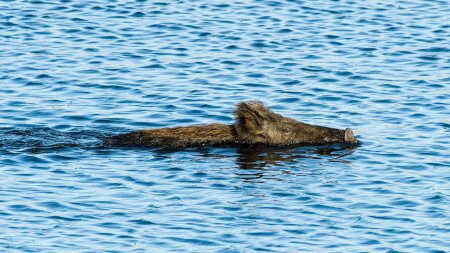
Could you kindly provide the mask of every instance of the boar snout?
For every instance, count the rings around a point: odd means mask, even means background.
[[[346,128],[344,132],[344,142],[357,143],[357,140],[353,133],[353,132],[350,128]]]

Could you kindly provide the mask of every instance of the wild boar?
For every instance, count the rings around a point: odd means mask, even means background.
[[[347,128],[344,130],[307,124],[303,123],[291,118],[285,117],[272,111],[260,102],[254,101],[248,102],[241,102],[237,104],[234,113],[235,122],[231,125],[219,124],[218,123],[194,126],[164,128],[143,130],[112,136],[107,139],[105,145],[111,146],[165,147],[172,148],[204,147],[208,146],[213,147],[271,147],[294,146],[321,145],[337,143],[358,143],[351,129]]]

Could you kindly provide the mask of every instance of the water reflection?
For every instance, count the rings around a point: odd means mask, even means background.
[[[249,147],[243,148],[229,148],[221,149],[235,152],[236,158],[236,164],[240,169],[247,170],[264,170],[272,166],[282,166],[291,163],[296,162],[300,159],[326,159],[331,162],[349,163],[344,158],[354,152],[358,145],[330,145],[328,146],[298,147],[261,148],[253,148]],[[178,152],[185,151],[198,152],[200,157],[205,158],[221,159],[227,157],[227,152],[216,152],[219,148],[204,147],[204,148],[181,149],[177,148],[164,148],[156,149],[155,152],[157,156],[162,157]]]
[[[241,149],[237,149],[237,163],[241,169],[263,170],[271,166],[281,166],[284,164],[297,161],[297,159],[307,158],[310,159],[321,159],[325,156],[330,158],[330,161],[347,162],[341,158],[352,154],[357,146],[350,146],[332,145],[334,146],[312,147],[290,148],[276,148],[270,149],[258,148],[254,149],[250,148]]]
[[[254,181],[260,179],[269,179],[278,181],[282,181],[282,175],[287,174],[297,174],[291,168],[301,166],[300,159],[308,159],[308,163],[310,163],[312,158],[318,160],[325,159],[329,162],[350,163],[343,158],[353,153],[358,146],[349,146],[333,145],[335,146],[312,147],[290,148],[278,148],[266,149],[262,148],[254,149],[249,148],[243,149],[237,149],[237,156],[236,163],[240,169],[245,171],[241,171],[235,174],[246,181]],[[277,170],[281,168],[283,170]]]

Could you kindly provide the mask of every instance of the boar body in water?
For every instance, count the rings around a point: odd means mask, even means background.
[[[207,146],[216,147],[232,147],[247,146],[270,147],[320,145],[339,143],[358,143],[351,129],[348,128],[344,130],[307,124],[275,113],[266,107],[260,102],[252,102],[239,102],[234,112],[235,119],[235,123],[231,125],[219,124],[210,124],[195,126],[164,128],[135,131],[130,133],[113,136],[108,138],[105,145],[112,146],[166,147],[182,148],[193,147],[203,147]]]

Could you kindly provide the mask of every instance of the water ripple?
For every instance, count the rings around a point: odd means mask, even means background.
[[[9,252],[124,252],[198,251],[231,252],[256,251],[280,252],[446,252],[450,250],[448,204],[450,195],[448,170],[450,85],[449,66],[449,5],[446,1],[379,3],[340,1],[276,1],[230,2],[118,0],[106,3],[98,1],[81,2],[66,0],[57,2],[39,0],[13,2],[0,0],[0,102],[0,167],[3,179],[0,194],[0,247]],[[218,122],[232,123],[233,104],[243,100],[261,100],[278,112],[308,123],[353,129],[363,144],[355,150],[339,146],[265,150],[253,149],[108,149],[101,147],[102,138],[111,134],[138,129]]]

